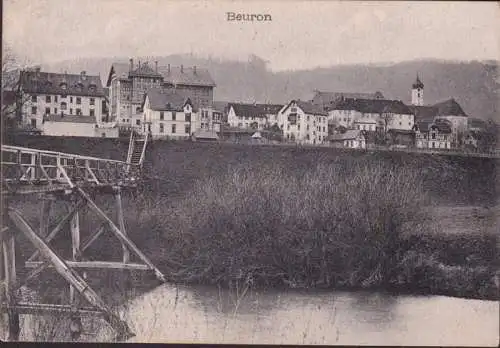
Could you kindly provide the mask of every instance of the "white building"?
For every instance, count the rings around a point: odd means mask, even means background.
[[[142,132],[149,132],[153,139],[173,139],[177,140],[190,138],[194,131],[193,122],[196,118],[196,114],[190,99],[178,94],[167,91],[163,89],[155,88],[149,90],[146,95],[142,107],[143,112],[142,127]]]
[[[435,122],[423,121],[418,122],[414,127],[415,133],[415,144],[417,148],[429,149],[451,149],[452,132],[451,123],[445,120],[439,121],[439,120]]]
[[[340,133],[332,134],[329,138],[330,143],[335,147],[339,147],[357,149],[366,149],[366,139],[362,131],[355,129],[353,130],[348,130],[344,133]]]
[[[283,107],[283,105],[275,104],[259,104],[255,103],[251,104],[239,103],[228,103],[227,108],[227,121],[230,127],[233,127],[243,129],[253,129],[260,130],[278,123],[278,116],[279,112]]]
[[[48,136],[79,137],[90,137],[113,138],[118,138],[118,128],[115,124],[105,123],[98,123],[90,117],[83,117],[72,115],[68,115],[66,116],[58,114],[59,115],[46,115],[43,121],[42,134]]]
[[[219,133],[221,129],[222,117],[222,112],[219,111],[211,107],[205,107],[200,109],[199,109],[193,122],[193,127],[196,131],[200,130],[213,131]]]
[[[278,119],[278,126],[282,129],[284,138],[287,141],[296,142],[302,144],[321,144],[327,142],[328,130],[328,113],[322,110],[318,107],[309,102],[297,100],[292,100],[279,112]]]
[[[56,73],[44,72],[40,71],[40,67],[32,70],[21,71],[20,76],[20,85],[23,103],[22,108],[22,123],[37,129],[42,130],[44,116],[51,115],[76,116],[75,121],[77,119],[86,120],[82,123],[89,123],[93,122],[99,124],[103,122],[103,111],[105,96],[100,77],[96,76],[88,75],[83,71],[79,74]]]

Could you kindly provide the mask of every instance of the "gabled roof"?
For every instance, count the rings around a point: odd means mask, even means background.
[[[212,104],[214,109],[220,112],[225,113],[228,111],[227,108],[229,102],[221,101],[213,101],[213,103]]]
[[[414,130],[418,129],[419,131],[424,133],[428,132],[433,128],[438,130],[439,132],[444,133],[451,133],[452,129],[452,127],[451,122],[445,119],[438,119],[434,121],[433,119],[423,119],[425,120],[421,120],[417,121],[412,129]]]
[[[284,105],[280,104],[256,104],[260,106],[261,106],[266,114],[274,114],[274,115],[278,114],[281,109],[282,109]]]
[[[67,115],[55,114],[51,114],[49,115],[45,115],[44,118],[45,121],[58,122],[80,123],[96,123],[96,121],[95,117],[85,116]]]
[[[150,109],[157,111],[177,111],[181,112],[184,111],[184,106],[188,104],[194,107],[189,98],[187,98],[181,94],[159,88],[151,88],[146,94],[144,101],[148,97]]]
[[[210,74],[208,70],[195,67],[178,67],[162,66],[158,68],[158,72],[162,75],[164,79],[164,83],[175,85],[183,85],[200,86],[215,87],[216,85]]]
[[[320,99],[324,106],[328,104],[332,104],[344,98],[357,99],[384,99],[383,94],[379,91],[371,93],[364,93],[342,92],[335,92],[321,91],[317,90],[313,99]]]
[[[265,118],[266,114],[264,109],[261,105],[255,104],[233,103],[229,103],[227,107],[229,111],[231,107],[232,107],[236,115],[236,116],[241,117]]]
[[[21,85],[24,92],[36,94],[61,94],[81,96],[87,96],[104,97],[104,93],[102,83],[100,77],[91,75],[78,74],[55,73],[36,71],[22,71],[20,77]],[[63,86],[67,87],[64,90]]]
[[[135,69],[131,71],[130,70],[129,76],[134,77],[132,76],[145,77],[152,77],[163,78],[162,74],[161,74],[151,67],[149,66],[147,62],[145,62]]]
[[[328,114],[327,112],[323,110],[320,106],[316,105],[309,101],[293,100],[288,104],[287,108],[293,103],[295,102],[298,107],[305,113],[314,115],[327,116]]]
[[[416,120],[424,120],[431,119],[437,116],[438,111],[435,107],[431,106],[424,106],[408,105],[409,109],[411,110],[414,115]]]
[[[130,65],[126,63],[115,63],[117,62],[113,63],[110,69],[110,73],[108,75],[106,86],[110,87],[112,75],[116,75],[119,79],[126,79],[129,77]]]
[[[368,113],[377,114],[386,113],[407,114],[411,115],[412,111],[401,101],[397,100],[375,99],[356,99],[346,98],[336,103],[331,109],[334,110],[354,110],[363,113]]]
[[[454,98],[453,98],[437,103],[432,106],[437,109],[437,115],[440,116],[463,116],[467,117],[467,116],[461,107],[458,103]]]

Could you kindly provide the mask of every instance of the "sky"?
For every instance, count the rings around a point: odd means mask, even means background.
[[[35,64],[41,64],[78,58],[158,56],[187,53],[202,57],[215,57],[225,59],[246,60],[251,53],[267,60],[269,66],[273,71],[302,69],[343,64],[378,64],[425,58],[460,60],[477,60],[500,59],[500,5],[495,2],[421,2],[389,1],[385,2],[327,1],[265,1],[249,0],[243,1],[157,0],[3,0],[3,43],[9,45],[13,52]],[[227,21],[227,12],[254,14],[271,14],[272,22],[243,22]]]

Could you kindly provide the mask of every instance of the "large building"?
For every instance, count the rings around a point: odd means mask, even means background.
[[[313,105],[320,108],[325,111],[331,110],[337,103],[342,101],[345,99],[364,99],[368,100],[377,99],[385,99],[383,94],[379,91],[371,93],[364,93],[342,92],[333,92],[316,90],[314,95],[311,101]]]
[[[278,123],[278,113],[283,107],[283,105],[277,104],[260,104],[254,103],[250,104],[246,103],[228,103],[226,108],[227,112],[227,122],[231,128],[232,127],[243,129],[250,129],[261,130],[266,127],[270,127]]]
[[[43,132],[43,127],[44,121],[55,115],[60,116],[74,116],[79,119],[97,124],[103,123],[103,115],[102,111],[105,106],[105,97],[100,77],[92,75],[87,75],[84,70],[79,74],[56,73],[44,72],[37,68],[20,72],[20,97],[22,100],[21,114],[22,124],[31,128],[37,129]]]
[[[298,100],[292,100],[284,107],[280,111],[278,115],[278,125],[283,132],[284,140],[292,142],[296,142],[300,144],[321,144],[327,142],[328,130],[328,120],[327,122],[328,113],[310,102]]]
[[[178,94],[190,99],[193,105],[197,108],[203,107],[208,108],[212,106],[213,100],[213,91],[215,84],[207,70],[194,67],[172,67],[170,65],[159,67],[156,61],[153,68],[146,62],[138,62],[136,66],[131,58],[129,64],[123,63],[114,63],[111,67],[106,85],[109,89],[110,111],[111,119],[116,120],[121,128],[135,128],[140,129],[142,116],[141,105],[147,91],[153,88],[161,88],[167,91]]]

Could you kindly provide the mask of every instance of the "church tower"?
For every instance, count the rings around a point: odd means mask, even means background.
[[[411,104],[414,105],[419,106],[423,106],[423,93],[424,85],[419,78],[418,73],[415,81],[412,86],[412,91]]]

